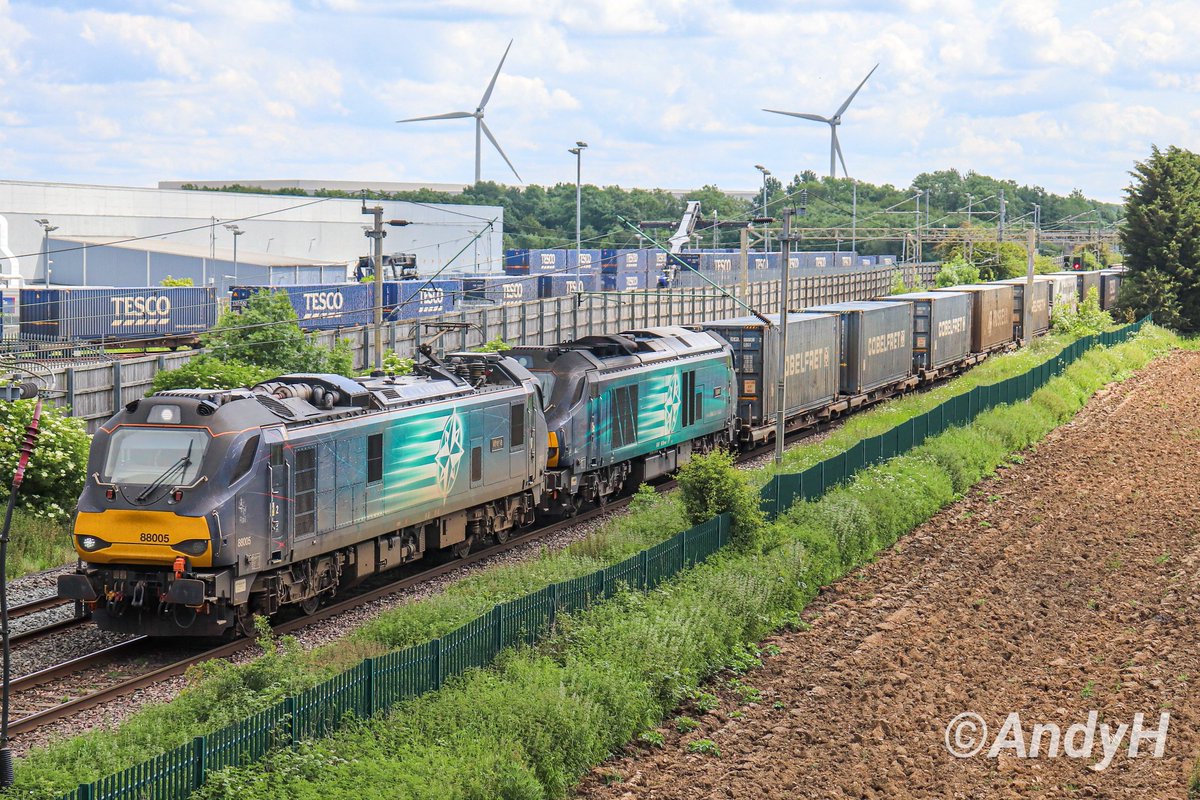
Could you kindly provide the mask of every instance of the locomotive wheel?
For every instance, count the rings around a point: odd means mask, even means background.
[[[578,495],[574,495],[563,505],[562,516],[565,519],[575,517],[579,512],[582,505],[582,498]]]
[[[511,528],[505,528],[505,529],[496,531],[494,534],[495,541],[499,544],[503,544],[509,540],[511,536],[512,530]]]
[[[314,615],[321,605],[321,597],[318,595],[306,599],[300,602],[299,606],[302,612],[306,615]]]
[[[466,558],[469,554],[474,541],[474,536],[468,536],[465,540],[453,546],[451,549],[453,556],[460,559]]]

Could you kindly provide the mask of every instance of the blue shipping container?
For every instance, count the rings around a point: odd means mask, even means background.
[[[300,328],[307,330],[331,329],[370,324],[373,320],[374,298],[374,284],[353,283],[349,284],[319,284],[275,286],[245,286],[233,287],[231,291],[231,308],[238,311],[254,292],[266,290],[287,293],[297,315]]]
[[[384,283],[384,306],[390,320],[408,319],[437,315],[454,311],[458,305],[462,290],[462,281],[439,279],[430,281],[422,279]]]
[[[78,288],[22,289],[20,295],[20,336],[45,339],[94,341],[118,339],[153,339],[159,337],[192,337],[213,327],[217,318],[216,289],[211,287],[150,287],[104,288],[76,287]]]
[[[658,274],[654,273],[649,276],[644,271],[626,271],[607,271],[601,274],[601,291],[626,291],[646,289]]]
[[[515,267],[523,267],[528,269],[529,265],[530,249],[506,249],[504,256],[504,268]]]
[[[566,266],[569,268],[585,268],[600,269],[602,262],[602,251],[598,249],[585,249],[577,251],[572,249],[566,251]]]
[[[463,277],[462,282],[463,286],[462,303],[474,305],[484,304],[493,305],[516,303],[537,299],[537,278],[489,275]]]
[[[579,292],[587,292],[596,291],[596,287],[598,274],[594,272],[581,272],[579,273],[544,275],[538,277],[539,298],[545,298],[560,297]]]
[[[563,269],[567,266],[567,251],[562,249],[529,250],[529,268],[531,272],[553,272]]]

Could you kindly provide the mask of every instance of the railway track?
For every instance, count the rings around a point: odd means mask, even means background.
[[[68,629],[77,627],[87,622],[88,617],[81,615],[77,609],[72,616],[58,619],[36,627],[13,632],[10,637],[10,644],[14,645],[36,640]],[[73,601],[64,601],[55,596],[46,596],[30,602],[14,606],[9,609],[10,623],[37,613],[74,606]]]

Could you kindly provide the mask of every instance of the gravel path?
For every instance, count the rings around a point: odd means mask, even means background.
[[[1010,466],[934,517],[872,563],[834,585],[804,610],[811,629],[770,638],[780,652],[741,679],[762,692],[762,702],[743,705],[722,679],[712,686],[722,704],[710,715],[691,710],[702,726],[685,735],[663,726],[663,750],[635,747],[589,774],[577,795],[590,798],[805,797],[899,798],[1186,797],[1186,779],[1200,750],[1200,552],[1197,442],[1200,438],[1200,353],[1176,351],[1111,391],[1102,391],[1074,421],[1055,432],[1019,465]],[[1163,756],[1154,758],[1154,740],[1143,741],[1138,758],[1129,757],[1129,728],[1144,714],[1143,731],[1156,731],[1163,711],[1171,713]],[[1046,728],[1036,757],[1020,758],[1014,730],[1000,736],[1015,711],[1028,755],[1035,725],[1057,725],[1062,738],[1055,758],[1052,729]],[[1123,735],[1111,764],[1102,769],[1102,736]],[[977,714],[990,732],[950,723],[967,712]],[[720,756],[691,752],[691,742],[710,738]],[[954,757],[947,742],[969,753],[973,744],[984,748],[972,756]],[[1085,737],[1090,713],[1097,714],[1092,742]],[[1010,746],[989,757],[988,750],[998,740]]]

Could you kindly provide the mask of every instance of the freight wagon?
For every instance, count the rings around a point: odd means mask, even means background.
[[[1048,277],[1037,275],[1034,279],[1034,284],[1029,312],[1030,316],[1030,336],[1038,336],[1047,333],[1050,327],[1050,312],[1054,283]],[[1028,282],[1027,278],[1013,278],[993,282],[1000,285],[1010,285],[1013,289],[1013,331],[1014,339],[1021,340],[1025,338],[1024,328],[1025,298]]]
[[[349,284],[321,284],[294,286],[237,286],[230,290],[230,308],[235,311],[240,311],[252,295],[261,291],[279,292],[287,294],[297,315],[299,327],[306,330],[332,329],[369,324],[373,321],[374,298],[374,288],[372,284],[353,283]]]
[[[724,319],[689,327],[719,335],[732,347],[736,398],[736,437],[740,446],[749,448],[774,438],[777,409],[776,394],[779,358],[782,335],[778,315],[767,315],[770,325],[753,316]],[[839,320],[836,314],[789,312],[787,319],[785,406],[786,427],[789,432],[811,426],[828,417],[828,406],[837,399],[839,388]]]
[[[839,318],[840,393],[847,396],[848,407],[853,408],[877,400],[894,392],[914,387],[919,382],[913,371],[912,336],[914,315],[912,303],[903,302],[859,301],[832,304],[807,308],[809,312],[838,314]]]
[[[1051,317],[1062,309],[1074,309],[1078,307],[1080,297],[1078,289],[1078,281],[1075,273],[1071,272],[1048,273],[1044,276],[1052,281],[1054,286],[1051,302]]]
[[[1086,299],[1090,291],[1094,289],[1097,295],[1098,303],[1101,289],[1101,270],[1091,271],[1064,271],[1049,274],[1057,276],[1071,276],[1075,278],[1077,296],[1080,302]]]
[[[200,334],[215,326],[218,313],[215,287],[139,287],[117,288],[76,287],[72,288],[28,288],[20,290],[20,334],[22,338],[63,341],[124,342],[141,347],[163,346],[172,347],[196,346]]]
[[[890,295],[880,300],[911,303],[913,307],[913,322],[912,355],[915,374],[923,381],[931,381],[976,363],[971,347],[971,329],[973,298],[968,292],[943,292],[929,291]]]
[[[943,288],[933,290],[940,292],[969,292],[972,296],[971,350],[975,353],[982,354],[1010,348],[1015,340],[1012,322],[1013,306],[1013,288],[1008,285],[986,284],[974,284]]]

